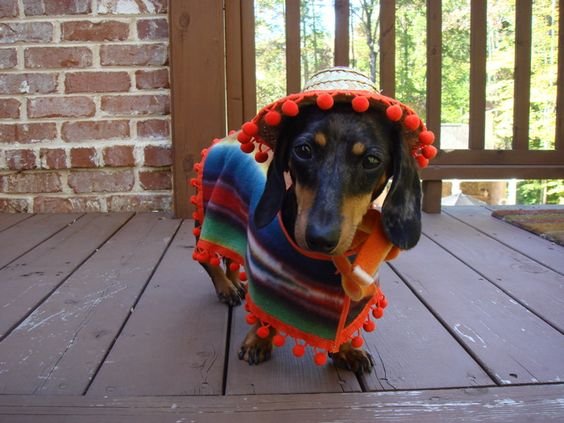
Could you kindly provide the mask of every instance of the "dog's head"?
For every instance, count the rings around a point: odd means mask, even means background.
[[[301,248],[333,255],[343,254],[350,246],[358,226],[371,203],[384,189],[390,177],[392,183],[382,208],[382,220],[385,232],[392,243],[402,249],[412,248],[419,240],[421,229],[420,201],[421,197],[420,182],[415,162],[401,136],[401,130],[381,113],[356,113],[347,104],[337,104],[329,111],[323,111],[312,105],[301,109],[298,117],[288,119],[282,126],[277,140],[273,159],[268,171],[266,186],[255,212],[254,221],[256,226],[260,228],[271,222],[280,210],[288,233]],[[292,182],[289,187],[284,174],[289,174]]]

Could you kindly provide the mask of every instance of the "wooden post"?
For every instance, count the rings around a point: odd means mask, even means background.
[[[209,145],[213,138],[223,136],[226,131],[224,54],[225,50],[224,39],[223,0],[212,0],[204,2],[197,0],[170,0],[169,5],[171,67],[173,165],[174,191],[174,208],[176,216],[184,218],[191,217],[192,209],[189,199],[192,192],[189,181],[193,174],[193,164],[200,160],[200,150]]]
[[[287,86],[287,94],[294,93],[301,91],[301,69],[300,46],[300,2],[297,0],[286,0],[286,64]]]
[[[485,126],[486,86],[487,18],[487,9],[486,0],[473,0],[471,3],[471,23],[470,46],[470,86],[469,149],[484,150]]]
[[[442,184],[442,180],[425,180],[422,187],[423,191],[423,195],[422,206],[423,211],[429,213],[441,213]]]
[[[531,55],[532,11],[532,2],[528,0],[517,0],[516,5],[516,22],[515,26],[516,30],[515,51],[514,88],[513,140],[512,144],[512,148],[516,150],[528,150],[529,142],[529,120],[530,98]]]
[[[348,66],[349,64],[349,0],[335,0],[335,34],[334,47],[335,51],[334,56],[334,62],[335,66]]]
[[[395,0],[382,0],[380,6],[380,88],[385,96],[395,97],[395,6]]]

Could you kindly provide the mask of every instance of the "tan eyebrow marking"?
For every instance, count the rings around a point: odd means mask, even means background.
[[[327,143],[327,140],[325,134],[321,132],[317,132],[314,137],[314,139],[315,143],[321,147],[325,147]]]
[[[366,147],[363,143],[359,142],[358,142],[354,144],[352,148],[352,153],[356,155],[361,155],[366,151]]]

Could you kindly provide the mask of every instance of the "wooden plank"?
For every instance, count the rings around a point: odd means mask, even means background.
[[[422,179],[427,180],[453,179],[559,179],[564,173],[564,165],[550,165],[546,166],[542,165],[511,165],[507,166],[499,165],[481,165],[479,164],[466,166],[456,165],[437,165],[431,164],[426,168],[421,170],[421,175]]]
[[[0,339],[4,338],[8,332],[18,324],[84,261],[112,235],[132,214],[128,213],[96,214],[92,213],[84,216],[32,250],[7,266],[0,271],[0,328]]]
[[[520,386],[488,388],[343,394],[233,396],[215,397],[196,397],[190,396],[174,397],[102,398],[78,397],[30,397],[8,396],[0,397],[0,421],[55,423],[71,421],[80,423],[91,422],[155,422],[172,423],[183,421],[230,423],[235,421],[262,422],[281,422],[296,421],[303,422],[352,421],[361,423],[382,422],[478,422],[523,423],[561,421],[564,417],[564,384],[537,386]]]
[[[556,273],[516,251],[449,216],[438,218],[434,215],[423,215],[423,229],[425,233],[456,257],[472,268],[479,272],[482,277],[486,278],[539,316],[564,332],[564,279],[561,274]]]
[[[508,150],[486,150],[482,151],[462,150],[454,150],[446,151],[442,150],[438,156],[432,161],[429,167],[436,165],[493,165],[540,166],[552,166],[564,164],[564,155],[556,154],[552,151],[532,150],[528,151]]]
[[[243,307],[238,307],[233,312],[231,339],[229,353],[229,362],[226,385],[226,395],[278,394],[303,393],[334,392],[357,392],[362,391],[353,373],[335,368],[330,362],[325,366],[319,367],[314,364],[311,348],[306,348],[306,355],[300,358],[293,357],[291,350],[293,344],[289,339],[283,347],[274,349],[271,360],[255,366],[250,366],[245,362],[238,359],[237,354],[241,343],[250,327],[245,321],[245,312]]]
[[[537,383],[562,380],[564,376],[564,362],[561,356],[564,349],[564,336],[506,295],[484,278],[427,237],[423,237],[416,248],[402,253],[393,263],[394,270],[399,273],[412,289],[474,357],[498,384],[525,383]],[[428,215],[432,218],[442,220],[449,219],[443,215]],[[489,254],[492,250],[483,250],[483,255]],[[435,230],[429,235],[435,240]]]
[[[169,7],[171,65],[172,122],[174,196],[175,212],[178,217],[191,217],[192,207],[189,203],[190,190],[187,181],[193,176],[193,164],[200,160],[200,151],[211,143],[212,139],[226,134],[225,103],[225,78],[223,6],[223,0],[200,1],[196,0],[170,0]]]
[[[383,266],[380,271],[382,288],[389,301],[389,305],[382,319],[376,320],[377,327],[375,332],[364,334],[365,345],[375,360],[375,368],[371,374],[363,376],[364,381],[363,385],[369,390],[398,390],[455,387],[466,387],[480,385],[494,385],[494,383],[473,359],[432,315],[393,271],[387,266]]]
[[[471,14],[470,57],[470,93],[469,106],[470,110],[469,115],[469,148],[473,150],[484,150],[485,126],[486,94],[486,81],[487,75],[486,71],[487,39],[487,0],[475,0],[470,2]]]
[[[462,206],[443,208],[444,212],[458,219],[515,250],[523,254],[551,269],[564,275],[564,247],[558,245],[529,232],[491,216],[492,210],[485,207],[473,206],[462,207]]]
[[[29,394],[82,394],[128,316],[180,222],[160,217],[154,214],[137,214],[95,254],[86,262],[59,288],[0,344],[0,361],[4,371],[0,373],[0,393]]]
[[[531,78],[532,12],[532,2],[529,0],[517,0],[515,7],[516,14],[515,31],[515,57],[514,80],[514,103],[512,148],[515,150],[528,150],[529,146],[529,122]]]
[[[396,48],[395,43],[395,14],[396,4],[395,0],[383,0],[380,4],[380,17],[379,15],[380,26],[380,87],[384,95],[391,97],[395,97],[395,52]]]
[[[223,375],[227,334],[228,307],[218,301],[212,284],[207,274],[199,264],[191,259],[194,245],[193,221],[184,221],[124,329],[88,391],[88,395],[125,395],[129,396],[150,395],[222,395]]]
[[[335,0],[334,4],[335,14],[335,28],[334,51],[334,66],[349,66],[349,16],[350,4],[349,0]]]
[[[300,2],[295,0],[285,0],[286,14],[286,85],[288,94],[295,93],[301,91],[301,68],[300,45]]]
[[[14,225],[20,222],[33,216],[32,214],[16,213],[0,213],[0,232],[5,230]]]
[[[15,225],[0,233],[0,269],[12,261],[33,248],[80,218],[81,214],[38,214]]]

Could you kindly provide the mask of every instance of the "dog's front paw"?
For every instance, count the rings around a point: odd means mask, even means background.
[[[256,335],[256,327],[253,327],[246,336],[240,348],[238,355],[239,359],[242,360],[247,361],[249,365],[254,365],[269,360],[271,356],[273,348],[272,339],[273,333],[266,338],[261,338]],[[275,332],[272,329],[271,332]]]
[[[241,286],[236,286],[230,283],[218,287],[216,284],[216,291],[220,302],[224,303],[230,306],[236,306],[240,305],[245,297],[245,289]]]
[[[340,348],[338,352],[329,354],[336,366],[342,368],[358,373],[370,373],[374,365],[374,362],[371,354],[364,350],[355,348],[349,343],[344,343]]]

